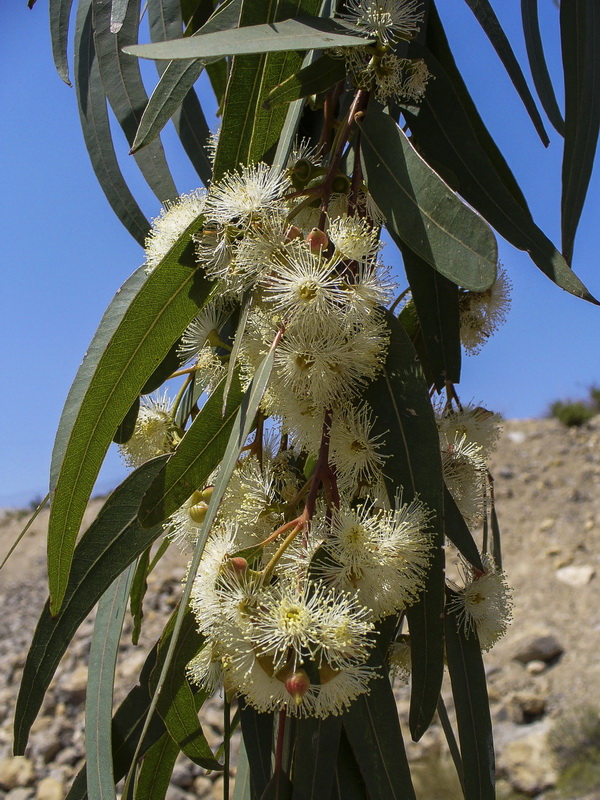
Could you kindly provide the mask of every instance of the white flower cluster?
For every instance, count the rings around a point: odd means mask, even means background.
[[[505,321],[511,305],[511,282],[505,270],[501,267],[495,282],[489,290],[482,292],[461,291],[459,297],[460,333],[461,342],[466,352],[471,355],[477,354],[492,335]]]

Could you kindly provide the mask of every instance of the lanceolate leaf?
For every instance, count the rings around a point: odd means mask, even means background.
[[[50,18],[50,29],[54,62],[59,75],[66,84],[70,85],[67,51],[68,45],[69,23],[72,4],[73,0],[50,0],[49,4]]]
[[[446,486],[444,486],[445,533],[448,538],[465,558],[476,568],[483,572],[483,567],[478,549],[473,537],[452,496]]]
[[[147,491],[140,508],[140,519],[143,524],[149,527],[164,520],[185,502],[196,489],[203,487],[223,456],[244,395],[241,389],[237,374],[230,391],[224,416],[222,412],[222,404],[224,380],[208,399],[180,443],[175,453]]]
[[[343,729],[340,740],[334,780],[334,788],[331,795],[331,800],[369,800],[366,788],[357,763],[357,759],[350,746],[346,733]]]
[[[512,82],[520,96],[544,146],[549,146],[549,140],[542,121],[520,66],[515,56],[508,39],[502,28],[494,11],[488,0],[465,0],[471,9],[488,37],[504,66]]]
[[[224,111],[219,142],[215,158],[214,176],[217,180],[226,172],[238,169],[240,164],[262,161],[272,162],[277,149],[283,147],[280,138],[286,119],[286,108],[280,107],[267,110],[262,106],[271,88],[297,72],[302,67],[302,54],[293,51],[239,56],[234,57],[223,104]],[[260,4],[247,0],[243,4],[240,19],[240,26],[249,26],[280,21],[286,17],[297,15],[316,16],[321,5],[320,0],[270,0]],[[286,135],[293,138],[295,131],[287,131]]]
[[[82,131],[93,169],[107,199],[118,218],[139,244],[143,246],[150,226],[123,178],[114,150],[105,96],[99,72],[93,37],[91,0],[80,0],[77,13],[75,35],[75,81]]]
[[[600,7],[592,0],[579,0],[579,2],[561,3],[560,12],[561,35],[565,88],[565,142],[563,158],[561,212],[563,253],[568,262],[572,260],[575,236],[587,192],[597,146],[600,123]]]
[[[413,788],[394,696],[387,674],[387,670],[379,654],[376,650],[368,663],[378,668],[378,675],[370,682],[370,693],[360,695],[343,716],[343,726],[363,779],[367,789],[369,800],[416,800]]]
[[[254,800],[251,789],[250,771],[243,738],[240,742],[236,775],[233,797],[233,800]]]
[[[421,258],[454,283],[475,291],[484,291],[494,283],[496,277],[497,247],[493,234],[484,220],[474,212],[451,190],[414,149],[404,133],[390,116],[381,112],[369,111],[360,126],[362,134],[364,170],[369,189],[377,205],[385,216],[388,229],[396,234]]]
[[[538,10],[538,0],[521,0],[521,7],[523,26],[528,57],[533,79],[538,95],[550,122],[561,136],[565,135],[564,121],[555,96],[554,90],[545,59],[542,40],[539,27]]]
[[[131,147],[144,109],[148,100],[139,69],[139,62],[124,55],[122,47],[137,41],[140,7],[140,0],[129,0],[126,16],[118,33],[113,33],[110,28],[111,0],[92,0],[94,32],[94,38],[101,78],[107,98],[122,129]],[[161,143],[157,141],[136,156],[136,161],[149,186],[162,203],[176,197],[178,193],[170,173]]]
[[[146,381],[204,302],[211,287],[195,264],[191,235],[200,225],[193,222],[149,277],[141,267],[118,292],[106,312],[70,390],[60,422],[52,458],[51,487],[53,498],[50,515],[48,541],[48,563],[52,613],[58,613],[66,587],[74,544],[88,499],[105,454],[118,426]]]
[[[111,726],[113,691],[116,661],[131,582],[135,568],[132,563],[114,582],[103,595],[99,604],[91,642],[85,709],[86,754],[88,792],[94,798],[116,800],[115,783],[112,766]]]
[[[462,763],[464,768],[465,800],[495,800],[494,756],[492,730],[487,691],[484,665],[478,640],[475,634],[471,632],[470,636],[465,636],[464,629],[459,623],[456,612],[446,610],[445,621],[446,649],[448,668],[450,674],[458,727]]]
[[[188,37],[161,43],[125,47],[125,52],[144,58],[168,60],[175,59],[203,59],[215,57],[257,54],[288,51],[302,51],[335,47],[363,46],[372,43],[374,39],[367,39],[351,32],[349,27],[333,20],[306,17],[301,19],[287,19],[266,24],[241,27],[233,30]]]
[[[396,492],[402,492],[402,501],[409,502],[416,494],[432,512],[431,527],[433,550],[425,588],[418,603],[410,607],[407,612],[411,636],[412,664],[412,682],[410,724],[413,738],[418,739],[427,728],[435,712],[443,674],[443,632],[442,613],[444,598],[444,562],[442,550],[444,539],[444,514],[442,474],[438,432],[424,379],[415,357],[415,351],[399,321],[388,313],[387,320],[391,335],[389,349],[383,373],[369,388],[365,397],[376,415],[374,433],[380,433],[385,442],[386,468],[389,495],[393,499]]]
[[[127,11],[129,0],[112,0],[110,22],[110,29],[111,33],[116,34],[121,30]]]
[[[517,248],[527,251],[538,268],[559,286],[573,294],[594,302],[592,297],[551,242],[537,226],[526,208],[520,204],[501,178],[485,150],[481,147],[458,93],[439,62],[429,53],[424,53],[430,68],[436,74],[436,80],[431,82],[418,115],[407,114],[413,135],[424,158],[439,161],[451,169],[458,179],[460,194],[505,238]]]
[[[287,103],[329,90],[334,85],[347,77],[343,59],[322,55],[315,61],[271,90],[264,103],[265,108]]]
[[[133,473],[111,494],[95,520],[84,534],[75,551],[73,566],[62,607],[56,616],[52,617],[47,603],[38,622],[24,668],[22,681],[15,714],[15,754],[22,754],[26,747],[29,731],[41,706],[44,696],[61,659],[76,631],[99,599],[121,572],[151,544],[162,531],[161,525],[151,529],[142,529],[137,521],[137,513],[142,495],[167,458],[162,456],[147,463]]]
[[[446,381],[460,382],[461,359],[460,330],[457,286],[432,268],[399,240],[395,240],[401,251],[427,354],[427,365],[433,382],[438,391],[444,387]]]
[[[271,775],[271,769],[274,714],[260,713],[240,699],[239,703],[241,728],[245,746],[246,757],[248,761],[253,798],[261,798],[269,782]]]

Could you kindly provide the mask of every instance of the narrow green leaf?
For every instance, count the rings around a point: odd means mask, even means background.
[[[382,375],[370,385],[365,397],[376,415],[374,430],[385,442],[386,476],[390,497],[401,491],[403,501],[408,502],[417,495],[432,512],[431,531],[434,546],[425,588],[419,601],[407,610],[410,631],[413,670],[410,717],[412,738],[418,739],[427,728],[435,712],[443,674],[443,631],[442,614],[444,599],[444,561],[442,548],[444,541],[444,516],[443,487],[439,438],[427,387],[410,341],[398,320],[388,313],[386,317],[391,335],[387,358]]]
[[[458,191],[510,243],[528,253],[537,267],[560,287],[573,294],[595,303],[593,298],[552,243],[538,227],[526,207],[521,204],[499,174],[487,151],[481,146],[472,126],[472,122],[461,102],[461,97],[442,66],[427,50],[424,55],[430,68],[436,75],[436,80],[429,86],[418,115],[407,114],[412,133],[424,158],[441,162],[456,175],[459,185]]]
[[[331,795],[331,800],[369,800],[366,787],[359,769],[356,758],[349,743],[345,732],[342,728],[334,779],[334,786]]]
[[[146,752],[137,778],[134,795],[135,800],[164,800],[175,764],[180,751],[179,745],[166,733]]]
[[[106,96],[131,147],[144,109],[148,100],[137,61],[127,58],[122,51],[123,47],[137,42],[140,8],[140,0],[129,0],[126,16],[118,33],[111,32],[111,0],[92,0],[94,32],[94,39],[100,73]],[[161,143],[157,140],[134,157],[146,181],[161,203],[177,198],[178,192],[170,173]]]
[[[223,104],[223,120],[214,165],[214,177],[219,180],[226,172],[238,169],[239,165],[262,161],[273,163],[274,154],[281,151],[281,135],[284,124],[290,120],[284,107],[264,109],[263,103],[271,89],[298,71],[302,65],[302,55],[296,51],[237,56],[233,60]],[[297,14],[313,18],[320,10],[320,0],[269,0],[265,3],[243,2],[240,26],[249,26],[280,21],[286,17]],[[286,137],[293,138],[293,130],[286,130]]]
[[[303,98],[289,103],[277,145],[273,161],[274,164],[282,166],[286,165],[293,146],[294,140],[297,133],[302,114],[305,104]],[[311,51],[305,55],[303,63],[303,68],[308,67],[316,58],[317,51]]]
[[[236,374],[229,396],[224,416],[222,412],[222,404],[224,381],[219,384],[196,417],[173,455],[147,491],[140,508],[140,522],[149,527],[163,521],[181,506],[195,490],[204,486],[208,478],[224,455],[244,394],[239,383],[239,376]]]
[[[99,603],[91,641],[85,709],[85,729],[88,793],[94,798],[105,800],[116,800],[115,782],[112,766],[111,722],[112,714],[113,689],[117,656],[130,587],[135,568],[131,563],[103,595]]]
[[[68,46],[69,23],[71,10],[73,0],[50,0],[49,4],[50,28],[53,57],[55,66],[60,77],[66,84],[70,86],[69,72],[67,52]]]
[[[41,706],[45,694],[59,663],[76,631],[102,595],[121,572],[141,554],[162,531],[161,525],[151,529],[142,529],[136,519],[141,497],[162,466],[166,457],[162,456],[145,464],[128,477],[110,496],[94,521],[82,537],[75,550],[73,566],[62,607],[56,616],[52,616],[47,602],[38,622],[24,667],[20,690],[16,705],[14,742],[15,754],[22,754],[25,749],[30,728]]]
[[[126,773],[132,761],[150,704],[149,680],[150,674],[156,662],[157,646],[155,645],[148,656],[141,672],[138,683],[129,693],[116,711],[112,724],[112,759],[115,781],[119,781]],[[165,727],[158,713],[154,713],[139,750],[140,756],[144,755],[150,747],[164,735]],[[84,800],[88,797],[86,767],[84,766],[77,775],[65,800]]]
[[[492,533],[491,552],[490,552],[498,569],[502,571],[502,558],[501,535],[500,527],[495,505],[492,505],[490,513],[490,524]]]
[[[422,333],[427,356],[427,376],[439,392],[445,385],[446,381],[460,382],[461,362],[460,328],[457,286],[431,267],[396,237],[395,241],[401,251],[405,268]]]
[[[223,417],[226,415],[227,402],[232,384],[245,331],[249,315],[252,305],[253,296],[251,292],[247,292],[245,297],[242,298],[242,304],[237,327],[229,360],[227,375],[223,391],[222,408],[221,413]]]
[[[337,763],[342,726],[342,716],[337,715],[322,719],[311,718],[299,719],[296,726],[294,760],[292,769],[293,783],[293,800],[320,800],[331,795],[335,781],[335,771],[332,766]]]
[[[272,753],[274,718],[273,714],[261,713],[248,705],[240,698],[239,703],[241,728],[249,770],[253,797],[262,798],[270,779],[272,770]]]
[[[117,428],[144,384],[201,306],[211,286],[195,263],[191,235],[199,226],[193,222],[149,277],[141,267],[117,293],[106,312],[70,390],[59,426],[52,458],[51,485],[53,500],[50,513],[48,543],[49,580],[53,614],[59,610],[67,583],[73,549],[83,514],[101,464]]]
[[[152,393],[161,387],[173,372],[179,369],[181,365],[181,359],[179,353],[180,338],[178,338],[169,350],[161,362],[147,380],[141,390],[140,394],[145,395]]]
[[[260,799],[261,800],[292,800],[294,787],[292,782],[282,768],[278,768],[274,773]]]
[[[386,227],[400,237],[411,249],[431,266],[454,283],[474,291],[483,291],[489,288],[496,280],[497,250],[496,241],[488,225],[449,188],[414,149],[404,133],[390,116],[382,112],[369,111],[360,127],[362,134],[364,170],[369,189],[376,203],[386,218]]]
[[[150,555],[151,547],[148,547],[139,557],[130,592],[130,610],[133,621],[133,628],[131,636],[132,644],[137,645],[141,631],[142,623],[144,614],[143,609],[143,603],[147,588],[147,579],[149,571]]]
[[[116,34],[120,31],[126,16],[129,0],[112,0],[111,6],[110,27],[111,33]]]
[[[277,52],[360,46],[373,43],[374,39],[367,39],[351,31],[349,27],[331,19],[306,18],[302,19],[288,19],[271,23],[244,27],[192,37],[187,37],[162,43],[130,46],[125,48],[125,52],[142,58],[168,60],[177,59],[202,59],[227,56],[258,54]]]
[[[564,121],[558,105],[546,62],[539,25],[538,12],[538,0],[521,0],[522,21],[529,63],[535,87],[543,107],[551,123],[559,134],[564,137],[565,133]]]
[[[470,564],[483,572],[483,566],[478,548],[468,527],[458,508],[456,503],[446,486],[444,486],[445,533],[448,538]]]
[[[445,705],[442,695],[440,695],[438,702],[438,715],[448,746],[457,774],[464,797],[464,770],[459,748]]]
[[[265,108],[290,102],[329,90],[333,85],[345,79],[346,73],[343,59],[335,58],[325,54],[316,59],[313,63],[303,68],[297,73],[271,90],[264,103]]]
[[[472,631],[469,637],[465,636],[464,627],[460,625],[456,611],[447,611],[445,617],[446,651],[456,713],[465,785],[465,800],[495,800],[494,750],[484,665],[477,636]],[[454,595],[449,592],[449,599]]]
[[[80,0],[77,12],[75,32],[75,82],[81,126],[86,146],[94,172],[107,199],[113,210],[121,222],[138,243],[143,246],[150,226],[123,178],[114,149],[105,96],[99,72],[93,37],[91,0]]]
[[[203,691],[193,692],[187,680],[185,669],[188,663],[202,648],[203,640],[197,630],[197,624],[194,616],[188,607],[184,616],[180,631],[157,703],[157,708],[170,735],[189,759],[205,769],[214,770],[222,770],[222,766],[214,756],[204,736],[198,717],[198,711],[209,695]],[[159,642],[158,659],[151,676],[151,687],[155,690],[169,650],[177,617],[173,614]]]
[[[467,4],[471,9],[492,44],[504,66],[527,111],[544,146],[549,146],[549,140],[536,105],[520,66],[515,56],[509,41],[491,5],[488,0],[466,0]]]
[[[562,178],[561,219],[563,252],[568,263],[572,261],[575,236],[591,177],[600,129],[600,9],[594,0],[579,0],[579,2],[561,2],[560,13],[561,39],[565,88],[565,142],[563,155]]]
[[[416,800],[399,722],[395,699],[387,674],[387,670],[379,652],[375,650],[368,663],[377,667],[378,677],[371,679],[369,695],[362,694],[353,703],[348,712],[343,715],[343,726],[368,793],[369,800]]]

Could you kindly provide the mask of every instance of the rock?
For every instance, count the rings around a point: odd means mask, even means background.
[[[555,518],[546,518],[539,524],[538,529],[541,533],[549,530],[555,525]]]
[[[194,782],[194,776],[191,774],[189,762],[183,761],[176,763],[171,776],[171,783],[179,788],[186,789],[190,788]]]
[[[557,579],[561,582],[576,588],[581,588],[587,585],[595,575],[595,568],[589,565],[576,566],[572,565],[562,567],[557,570],[555,574]]]
[[[21,787],[10,790],[5,796],[4,800],[32,800],[34,796],[32,789]]]
[[[15,756],[15,757],[3,759],[0,763],[0,787],[9,790],[19,787],[24,787],[32,781],[34,776],[34,766],[31,760],[23,756]]]
[[[66,674],[60,684],[60,690],[61,700],[66,703],[77,705],[82,704],[85,698],[88,680],[88,667],[82,664],[75,668],[75,670]]]
[[[498,771],[500,775],[508,780],[514,790],[532,797],[553,787],[556,783],[558,776],[552,765],[552,755],[547,743],[547,725],[538,723],[527,735],[508,742],[500,755],[498,762]]]
[[[195,779],[194,784],[194,789],[195,793],[198,798],[209,798],[212,790],[212,782],[210,778],[206,776],[200,776]]]
[[[558,657],[564,652],[564,648],[555,636],[551,633],[537,632],[524,637],[516,642],[514,648],[512,658],[525,664],[532,661],[540,661],[547,663]]]
[[[34,800],[63,800],[65,793],[65,789],[61,781],[53,777],[45,777],[39,782]]]
[[[535,659],[535,660],[530,661],[526,664],[526,668],[529,673],[533,675],[538,675],[545,671],[546,667],[546,663],[544,661]]]

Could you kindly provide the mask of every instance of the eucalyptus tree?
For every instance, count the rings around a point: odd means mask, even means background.
[[[510,300],[510,276],[499,265],[494,230],[521,251],[561,289],[596,304],[569,264],[591,171],[598,132],[600,102],[594,76],[599,15],[592,1],[561,4],[559,19],[565,84],[565,114],[559,109],[544,58],[535,0],[521,2],[531,72],[547,120],[564,138],[561,253],[536,224],[511,170],[486,128],[455,62],[434,0],[148,0],[142,12],[139,0],[78,0],[74,29],[74,79],[83,132],[97,178],[118,218],[145,250],[145,263],[118,289],[88,349],[65,404],[52,459],[48,548],[49,592],[25,666],[15,721],[15,753],[21,753],[61,657],[83,619],[99,603],[91,648],[86,713],[86,767],[76,779],[68,798],[116,797],[115,785],[124,777],[123,797],[163,798],[179,752],[207,770],[225,770],[224,793],[229,796],[230,738],[238,726],[243,734],[234,798],[386,799],[415,797],[403,737],[420,738],[439,714],[466,799],[494,797],[494,755],[482,652],[492,647],[511,621],[512,593],[502,568],[500,533],[488,460],[499,434],[500,418],[491,410],[460,403],[459,390],[462,352],[476,353],[504,320]],[[123,623],[129,607],[138,640],[147,578],[170,544],[188,550],[190,561],[179,604],[141,670],[138,684],[111,715],[115,666]],[[467,0],[514,84],[543,145],[549,143],[542,115],[488,0]],[[109,106],[162,210],[148,223],[121,173],[110,130]],[[98,472],[113,440],[131,470],[81,538],[78,531]],[[158,135],[171,118],[201,186],[179,196]],[[67,51],[72,0],[50,0],[53,53],[60,77],[70,82]],[[212,753],[202,730],[200,708],[215,691],[223,694],[224,742]],[[219,106],[220,129],[210,131],[195,84],[205,71]],[[395,276],[383,263],[380,235],[384,228],[400,251],[406,276]],[[409,731],[400,728],[392,684],[410,680]],[[159,78],[149,98],[141,78],[139,58],[155,60]],[[440,694],[445,670],[449,673],[456,716],[451,722]],[[445,579],[446,561],[458,562],[457,580]]]

